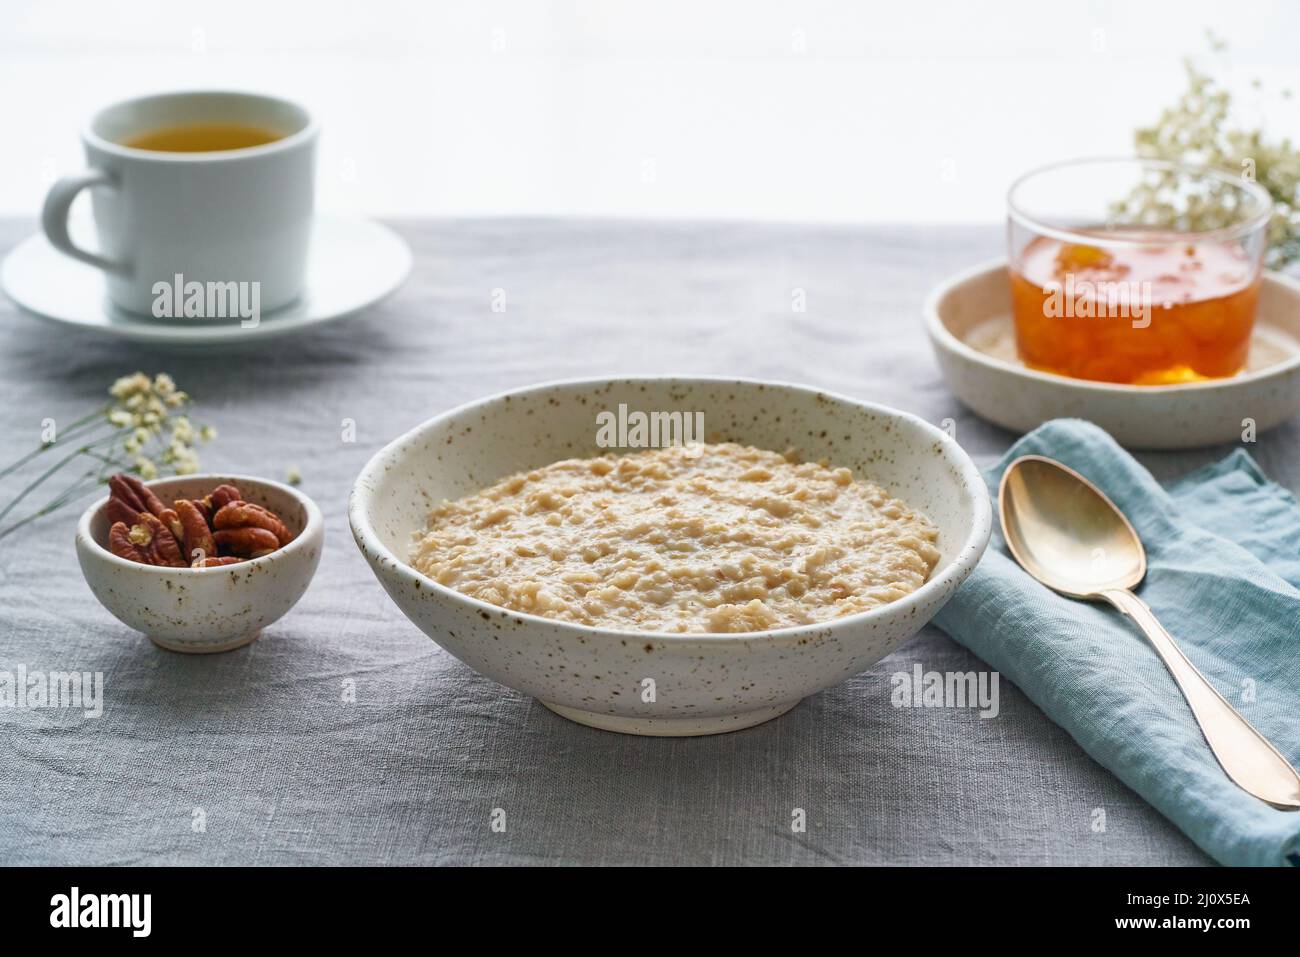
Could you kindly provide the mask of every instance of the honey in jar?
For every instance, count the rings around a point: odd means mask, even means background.
[[[1012,304],[1019,356],[1030,367],[1076,378],[1142,385],[1172,384],[1235,375],[1245,366],[1257,305],[1260,271],[1241,248],[1230,243],[1179,240],[1178,234],[1130,233],[1124,243],[1092,245],[1040,236],[1030,241],[1011,265]]]

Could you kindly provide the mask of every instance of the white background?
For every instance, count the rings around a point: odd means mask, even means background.
[[[236,0],[190,4],[169,0],[127,3],[2,0],[0,15],[0,214],[35,215],[48,182],[81,164],[76,132],[95,108],[119,98],[176,88],[234,88],[276,93],[305,102],[324,122],[319,205],[386,215],[571,215],[734,218],[818,221],[995,221],[1001,217],[1005,187],[1018,171],[1065,156],[1130,152],[1133,127],[1152,121],[1182,88],[1181,57],[1207,52],[1206,27],[1228,40],[1232,83],[1249,95],[1253,77],[1276,89],[1300,83],[1300,4],[1027,0],[1007,3],[651,0],[640,2],[283,2]],[[1300,99],[1265,107],[1270,132],[1300,134]]]

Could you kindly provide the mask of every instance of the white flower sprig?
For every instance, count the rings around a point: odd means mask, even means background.
[[[199,461],[195,445],[215,438],[215,430],[207,426],[196,427],[185,413],[190,401],[188,394],[178,389],[170,374],[160,373],[152,378],[141,372],[117,379],[108,390],[111,401],[79,419],[0,472],[2,479],[52,449],[68,449],[68,453],[34,479],[0,510],[0,540],[31,522],[94,491],[116,472],[132,471],[147,481],[167,474],[182,475],[197,472]],[[73,462],[93,464],[46,505],[7,526],[3,524],[19,504],[47,480]]]
[[[1269,225],[1267,263],[1272,268],[1280,270],[1300,258],[1300,150],[1288,139],[1269,140],[1261,130],[1242,129],[1234,118],[1229,90],[1189,60],[1184,61],[1189,86],[1174,105],[1164,110],[1154,125],[1136,130],[1135,143],[1138,156],[1210,166],[1254,179],[1269,192],[1275,204]],[[1136,223],[1165,225],[1188,229],[1218,228],[1236,221],[1235,193],[1227,190],[1214,191],[1203,197],[1185,197],[1171,203],[1161,181],[1141,185],[1125,203],[1117,204],[1117,213],[1131,216]],[[1227,44],[1212,35],[1208,38],[1214,53],[1224,52]],[[1291,90],[1281,90],[1281,100],[1291,101]]]

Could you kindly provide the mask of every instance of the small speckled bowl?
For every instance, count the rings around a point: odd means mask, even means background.
[[[560,382],[491,397],[438,416],[389,444],[365,466],[352,491],[348,514],[355,539],[382,584],[401,610],[426,634],[476,671],[538,699],[562,716],[605,730],[652,735],[699,735],[741,729],[779,716],[806,696],[858,674],[902,644],[933,616],[979,561],[990,537],[991,509],[986,487],[973,462],[947,433],[903,412],[797,386],[748,380],[668,377]],[[630,411],[702,411],[707,441],[731,440],[778,451],[793,447],[808,461],[824,457],[878,483],[930,517],[939,528],[940,561],[927,584],[896,602],[828,622],[747,634],[667,634],[588,627],[498,608],[437,584],[407,563],[414,537],[435,505],[479,490],[507,475],[571,457],[598,454],[596,415],[624,403]]]
[[[76,550],[85,579],[100,602],[121,622],[146,634],[157,645],[176,652],[215,653],[242,647],[257,638],[262,628],[281,618],[301,598],[317,569],[323,544],[323,518],[316,504],[295,489],[273,481],[238,475],[193,475],[155,481],[147,484],[166,504],[178,498],[201,498],[223,482],[237,484],[247,500],[273,510],[296,536],[291,543],[266,556],[230,566],[206,569],[158,568],[119,558],[107,549],[107,497],[88,508],[77,525]]]

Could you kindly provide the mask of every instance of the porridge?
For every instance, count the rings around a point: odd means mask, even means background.
[[[495,606],[586,625],[639,631],[737,633],[773,629],[833,619],[899,599],[922,586],[938,561],[937,530],[930,520],[868,481],[855,480],[848,469],[795,461],[778,453],[730,443],[688,445],[560,462],[503,479],[487,489],[435,508],[413,549],[413,566],[435,581]]]

